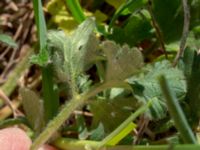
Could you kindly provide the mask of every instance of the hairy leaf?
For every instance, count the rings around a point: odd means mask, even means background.
[[[49,61],[49,55],[46,49],[46,46],[45,48],[41,50],[41,52],[37,55],[35,55],[31,56],[30,61],[31,63],[36,64],[42,67],[44,67],[48,65]]]
[[[121,47],[115,43],[110,41],[107,41],[102,44],[102,48],[105,53],[108,62],[107,63],[106,76],[106,80],[123,80],[129,77],[138,71],[143,65],[143,57],[141,52],[136,48],[129,48],[128,44]]]
[[[98,41],[94,35],[92,35],[93,31],[95,27],[94,21],[92,19],[88,19],[82,23],[78,28],[71,36],[67,36],[63,31],[50,31],[47,36],[48,40],[47,41],[50,52],[51,60],[57,76],[59,80],[64,81],[70,81],[72,77],[77,79],[77,78],[80,74],[90,67],[91,64],[96,60]]]
[[[159,62],[154,63],[156,64],[151,65],[147,65],[143,70],[144,72],[137,77],[130,78],[128,81],[132,86],[134,91],[135,97],[144,102],[154,99],[152,103],[153,103],[149,114],[152,119],[160,119],[164,117],[165,117],[167,109],[166,106],[159,84],[157,80],[157,78],[161,75],[165,75],[170,84],[178,99],[183,99],[186,93],[186,80],[182,71],[177,68],[173,68],[171,64],[167,61],[163,61]]]

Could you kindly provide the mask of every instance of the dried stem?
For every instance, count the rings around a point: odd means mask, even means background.
[[[187,3],[187,0],[182,0],[183,9],[184,13],[184,22],[183,31],[180,44],[178,53],[177,54],[174,60],[173,65],[174,66],[176,66],[177,62],[178,62],[179,58],[183,56],[186,43],[188,34],[189,33],[190,19],[190,14],[189,7]]]
[[[0,97],[3,101],[4,99],[5,104],[8,105],[8,106],[11,110],[13,114],[14,118],[15,118],[17,114],[15,109],[10,100],[8,97],[9,96],[5,96],[7,95],[1,90],[0,91]]]

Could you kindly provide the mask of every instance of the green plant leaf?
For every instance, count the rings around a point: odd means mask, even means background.
[[[16,48],[17,46],[16,42],[8,35],[4,34],[0,34],[0,42],[2,42],[8,45],[9,46]]]
[[[80,75],[77,80],[77,84],[80,91],[79,92],[79,93],[83,93],[84,92],[89,91],[90,88],[92,84],[92,80],[89,79],[89,75]]]
[[[127,80],[131,84],[136,98],[146,103],[149,99],[154,99],[152,103],[153,103],[149,113],[147,114],[149,115],[151,119],[160,119],[166,116],[167,109],[166,106],[160,87],[159,83],[158,83],[157,79],[161,74],[165,75],[169,82],[178,99],[183,99],[185,96],[187,89],[186,84],[186,80],[182,71],[177,68],[173,68],[169,61],[163,60],[165,61],[157,62],[152,65],[147,65],[147,66],[143,68],[143,73],[141,73],[138,77],[134,77]]]
[[[130,0],[130,3],[127,8],[125,8],[122,12],[122,14],[132,13],[136,11],[137,10],[141,9],[143,7],[147,4],[148,0]]]
[[[94,35],[92,35],[93,31],[95,27],[94,21],[92,19],[88,19],[82,23],[74,33],[70,36],[64,35],[66,34],[62,31],[50,31],[48,34],[48,48],[50,52],[51,57],[51,61],[53,65],[57,75],[60,80],[69,81],[73,78],[76,78],[84,71],[96,60],[98,41]]]
[[[194,32],[196,31],[190,31],[190,32],[187,39],[187,45],[189,48],[196,49],[200,49],[200,41],[199,36],[200,34],[196,33]]]
[[[148,103],[144,105],[139,108],[122,122],[117,128],[112,131],[112,133],[111,133],[100,142],[99,147],[102,147],[108,144],[114,145],[118,143],[120,141],[135,128],[136,128],[136,126],[133,122],[137,117],[145,112],[150,107],[152,103],[151,102],[153,101],[149,101]]]
[[[121,47],[115,43],[110,41],[107,41],[102,44],[102,48],[107,58],[108,63],[107,61],[106,76],[106,81],[109,80],[123,80],[129,77],[137,72],[143,65],[143,57],[141,52],[136,48],[129,48],[128,44]]]
[[[133,110],[137,107],[138,103],[137,104],[136,100],[132,97],[128,98],[124,98],[108,99],[98,99],[90,104],[90,110],[93,114],[94,115],[93,120],[93,128],[97,127],[99,124],[99,123],[103,125],[105,133],[106,134],[110,132],[114,129],[131,114],[132,110]]]
[[[180,36],[181,38],[183,27],[183,13],[181,5],[181,0],[172,0],[174,1],[165,0],[159,1],[161,0],[152,0],[152,7],[154,16],[163,34],[165,42],[171,42],[175,40],[179,40]]]
[[[46,67],[48,65],[50,60],[49,59],[49,55],[47,50],[46,49],[45,47],[43,50],[41,50],[39,54],[31,56],[30,61],[31,63],[36,64],[42,67]]]
[[[116,11],[110,22],[110,25],[108,26],[112,27],[117,18],[121,15],[126,15],[130,13],[133,13],[137,10],[142,8],[140,7],[143,7],[147,2],[147,0],[128,0],[120,6]],[[110,1],[114,2],[111,0],[110,0]],[[116,2],[115,3],[116,5]]]
[[[22,98],[22,104],[27,118],[30,124],[36,133],[37,134],[41,132],[44,126],[44,114],[43,105],[42,101],[36,93],[26,88],[20,88],[20,90],[19,91]]]
[[[105,133],[103,124],[101,123],[99,123],[98,127],[96,129],[92,130],[90,134],[91,134],[90,139],[91,140],[95,141],[99,141],[103,139],[105,137]]]
[[[190,49],[188,53],[190,53],[188,58],[190,58],[189,62],[191,62],[188,65],[188,61],[185,61],[185,65],[187,70],[190,66],[190,70],[187,72],[186,72],[188,76],[188,89],[187,96],[186,100],[187,100],[190,106],[191,112],[191,118],[190,120],[193,124],[193,126],[197,126],[199,122],[200,112],[199,107],[198,107],[200,104],[200,92],[199,94],[200,86],[200,78],[199,80],[200,72],[200,55],[197,51],[193,50]]]
[[[134,14],[128,18],[124,24],[120,27],[113,27],[113,30],[112,34],[108,35],[109,40],[113,40],[122,45],[123,44],[127,44],[130,46],[134,46],[139,43],[143,40],[150,38],[153,36],[152,33],[152,27],[150,23],[150,18],[148,12],[145,10],[141,10],[140,13]]]

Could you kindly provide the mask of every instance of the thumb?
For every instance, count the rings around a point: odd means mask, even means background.
[[[30,139],[23,130],[22,130],[18,128],[8,128],[0,130],[0,143],[1,149],[6,150],[28,150],[30,147],[31,143],[32,143]]]
[[[32,143],[30,138],[28,137],[24,131],[18,128],[8,128],[0,130],[0,149],[5,150],[29,150]],[[56,150],[56,149],[48,145],[45,145],[38,149],[40,150]]]

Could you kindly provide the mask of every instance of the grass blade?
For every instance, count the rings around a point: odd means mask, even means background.
[[[33,6],[35,18],[36,26],[37,26],[37,30],[40,46],[40,50],[42,50],[46,45],[46,34],[47,32],[46,25],[43,13],[41,0],[33,0]]]
[[[66,3],[72,14],[76,21],[79,23],[83,22],[85,19],[86,18],[80,5],[79,0],[66,0]]]
[[[195,137],[188,123],[181,107],[178,102],[178,100],[175,96],[171,89],[170,88],[168,83],[165,77],[162,75],[160,78],[160,85],[165,98],[168,106],[169,112],[175,123],[176,128],[177,128],[180,133],[182,140],[183,138],[184,143],[196,144],[197,142]]]
[[[48,122],[57,112],[59,104],[58,98],[56,93],[53,88],[54,84],[53,83],[52,70],[48,67],[46,68],[42,68],[42,87],[43,91],[44,109],[44,113],[45,121]],[[40,51],[46,50],[46,38],[47,32],[45,20],[42,8],[42,5],[41,0],[33,0],[33,6],[34,10],[35,18],[37,29],[40,46]]]

